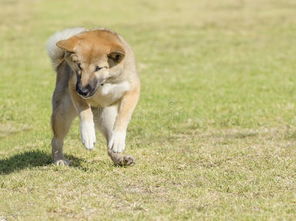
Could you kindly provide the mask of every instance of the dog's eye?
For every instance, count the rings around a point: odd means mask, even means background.
[[[78,68],[81,70],[82,70],[81,63],[77,63]]]
[[[102,67],[96,66],[95,68],[95,72],[96,72],[102,69]]]

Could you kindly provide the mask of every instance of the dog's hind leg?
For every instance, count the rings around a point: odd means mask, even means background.
[[[51,123],[53,132],[53,136],[51,144],[52,144],[52,156],[55,164],[60,165],[69,165],[69,161],[64,158],[63,151],[63,147],[64,139],[69,130],[70,127],[73,120],[77,114],[70,97],[68,93],[60,93],[56,91],[54,92],[52,103],[53,101],[53,112],[51,118]]]

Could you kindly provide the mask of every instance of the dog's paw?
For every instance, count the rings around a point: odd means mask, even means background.
[[[55,165],[60,166],[69,166],[70,165],[70,161],[65,159],[58,159],[60,160],[55,160],[54,163]]]
[[[80,130],[82,143],[83,143],[86,149],[91,150],[93,149],[96,141],[96,137],[94,123],[91,121],[87,121],[85,122],[81,122],[80,125]]]
[[[130,166],[135,164],[135,160],[133,156],[132,156],[127,155],[123,157],[123,166]]]
[[[120,153],[124,151],[125,147],[125,142],[126,134],[127,133],[123,132],[114,131],[108,144],[108,148],[114,152],[116,153]]]
[[[130,166],[135,164],[135,158],[133,156],[118,154],[120,153],[116,153],[111,150],[108,150],[108,154],[112,160],[115,166],[124,166],[122,167]]]

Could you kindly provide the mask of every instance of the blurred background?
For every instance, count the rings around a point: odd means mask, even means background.
[[[294,122],[294,84],[293,77],[295,66],[294,58],[295,50],[294,44],[295,26],[295,3],[289,0],[281,1],[264,0],[258,1],[229,0],[219,1],[135,1],[92,1],[86,0],[82,3],[69,1],[28,0],[24,1],[2,0],[1,5],[1,66],[1,122],[6,125],[17,123],[32,124],[32,122],[47,129],[44,123],[50,113],[50,99],[55,77],[44,49],[48,37],[55,32],[68,27],[84,26],[88,28],[107,27],[120,33],[132,44],[137,57],[138,67],[143,83],[142,100],[136,115],[141,117],[141,124],[159,130],[166,130],[161,126],[172,127],[178,122],[191,127],[221,127],[238,126],[247,127]],[[151,124],[151,119],[157,119],[156,124]]]

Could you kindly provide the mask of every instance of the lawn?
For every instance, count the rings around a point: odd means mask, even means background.
[[[219,1],[189,0],[96,1],[92,0],[79,1],[37,0],[1,0],[0,27],[0,192],[0,220],[296,220],[296,214],[296,44],[296,4],[294,0],[223,0]],[[141,98],[129,127],[126,153],[133,155],[137,161],[134,166],[125,168],[115,167],[107,155],[105,141],[99,133],[95,151],[87,152],[79,141],[78,120],[75,121],[65,143],[64,151],[73,164],[69,167],[54,166],[51,160],[50,131],[51,97],[55,82],[55,76],[45,50],[46,39],[56,31],[75,26],[96,27],[106,27],[121,33],[134,48],[142,84]]]

